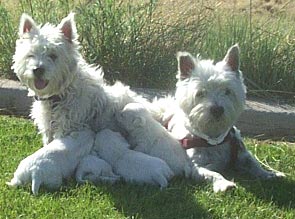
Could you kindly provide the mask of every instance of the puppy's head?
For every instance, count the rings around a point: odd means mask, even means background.
[[[127,104],[121,112],[117,114],[117,119],[120,124],[127,130],[132,130],[140,128],[142,128],[146,125],[146,121],[152,119],[151,115],[150,114],[144,107],[144,106],[138,103],[129,103],[131,104]]]

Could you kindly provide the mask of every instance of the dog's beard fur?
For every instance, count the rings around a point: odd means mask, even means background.
[[[233,125],[243,110],[245,104],[246,94],[246,88],[243,82],[242,74],[239,69],[239,47],[234,44],[228,51],[224,59],[216,64],[209,60],[202,60],[193,57],[188,53],[178,53],[178,66],[179,70],[177,87],[175,97],[178,105],[184,113],[182,114],[176,111],[180,116],[177,115],[170,128],[173,134],[184,129],[186,134],[190,136],[195,135],[204,139],[211,145],[219,145],[214,147],[196,147],[188,149],[187,153],[194,165],[191,176],[195,179],[207,179],[213,183],[214,192],[225,191],[231,188],[236,187],[235,183],[228,181],[218,172],[227,168],[229,164],[233,166],[238,170],[247,172],[256,177],[264,179],[269,179],[275,177],[283,177],[284,173],[267,171],[262,168],[259,163],[246,149],[242,141],[239,130]],[[224,141],[231,128],[229,138],[233,138],[235,143],[231,140]],[[232,148],[236,146],[237,154],[235,155]],[[238,141],[239,146],[235,145]]]
[[[33,20],[28,16],[24,14],[21,19],[21,23],[19,31],[19,38],[16,42],[16,50],[13,59],[14,63],[12,67],[20,80],[24,84],[29,88],[29,96],[37,96],[45,98],[55,95],[59,95],[63,93],[64,89],[68,87],[77,75],[77,66],[82,66],[77,63],[83,60],[78,50],[79,45],[77,41],[78,34],[77,36],[73,15],[72,13],[66,18],[56,27],[50,24],[46,24],[42,26],[37,26]]]
[[[245,103],[246,93],[246,89],[243,83],[242,73],[240,72],[238,67],[239,63],[227,63],[229,53],[223,61],[214,65],[212,61],[208,60],[202,60],[193,57],[188,53],[178,53],[179,69],[178,80],[175,97],[178,104],[182,109],[186,115],[186,120],[185,124],[188,130],[193,134],[198,135],[200,134],[208,136],[208,138],[217,138],[226,133],[233,125],[243,110]],[[238,66],[229,66],[234,64]]]

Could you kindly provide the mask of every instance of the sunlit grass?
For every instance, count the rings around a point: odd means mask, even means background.
[[[68,182],[59,192],[51,193],[42,188],[37,198],[30,193],[30,186],[14,189],[9,188],[5,185],[6,181],[10,180],[17,166],[21,160],[41,147],[41,138],[30,120],[4,116],[0,116],[0,143],[1,147],[0,158],[0,170],[2,174],[0,181],[0,218],[131,218],[155,219],[204,218],[278,218],[291,219],[295,217],[295,152],[294,145],[282,142],[258,141],[251,139],[246,139],[246,144],[253,153],[264,163],[287,174],[287,178],[268,181],[253,180],[248,176],[226,173],[227,178],[234,179],[239,187],[235,190],[224,193],[213,194],[212,185],[204,183],[197,184],[190,180],[178,178],[172,180],[168,188],[161,190],[157,187],[128,184],[120,182],[113,185],[101,184],[95,186],[90,184],[79,186],[73,181]]]

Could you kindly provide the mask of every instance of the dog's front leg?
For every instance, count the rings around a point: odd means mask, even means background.
[[[27,184],[32,182],[32,190],[33,194],[37,194],[40,186],[43,185],[50,189],[58,189],[61,185],[62,179],[69,177],[74,173],[75,169],[79,162],[85,155],[89,154],[94,142],[94,133],[88,129],[84,131],[73,132],[69,135],[62,138],[58,138],[41,148],[33,154],[21,161],[16,171],[15,171],[13,179],[7,183],[10,186],[14,187]]]
[[[243,148],[238,155],[238,159],[236,163],[236,169],[246,172],[256,178],[265,179],[269,179],[277,177],[285,177],[285,174],[281,172],[277,171],[268,171],[262,168],[260,164],[249,151],[246,150],[246,148]]]
[[[236,187],[236,184],[233,182],[227,180],[220,174],[216,172],[210,170],[203,167],[197,166],[195,163],[194,166],[192,168],[192,178],[197,181],[204,180],[208,181],[213,183],[213,188],[214,192],[223,192]]]

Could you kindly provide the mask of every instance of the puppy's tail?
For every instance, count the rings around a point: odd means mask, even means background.
[[[40,176],[39,178],[34,172],[32,175],[32,188],[31,188],[34,195],[37,195],[41,184],[43,182],[40,180]]]

